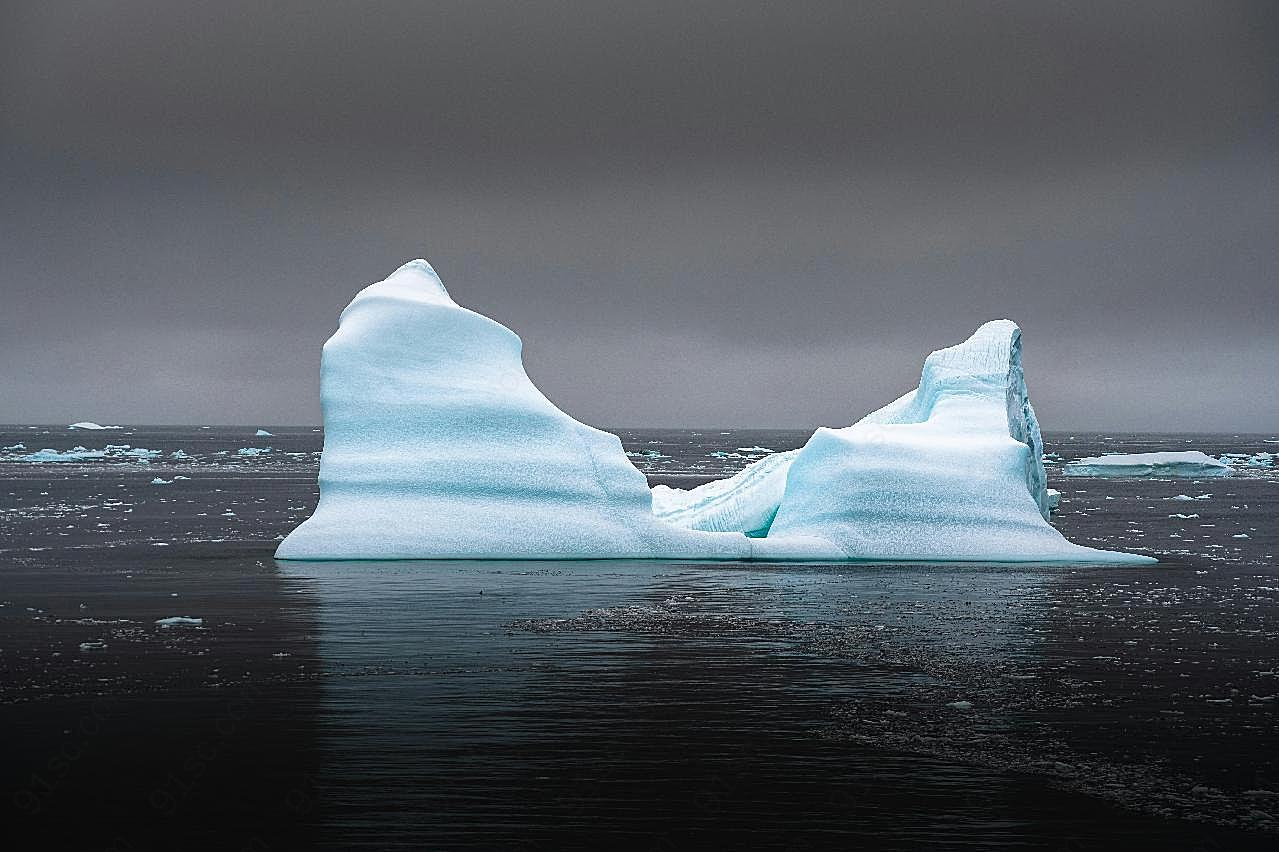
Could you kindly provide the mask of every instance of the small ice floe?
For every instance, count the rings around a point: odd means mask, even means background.
[[[973,708],[973,704],[966,700],[956,700],[958,701],[948,702],[945,706],[958,710],[970,710]]]
[[[271,452],[271,448],[248,447],[237,449],[237,455],[244,457],[252,457],[269,453]]]
[[[166,480],[162,478],[157,476],[152,479],[150,484],[155,485],[165,485],[172,484],[173,480]]]
[[[2,449],[6,450],[22,450],[26,449],[26,445],[20,442],[13,445],[7,446]]]
[[[258,428],[255,433],[255,436],[260,437],[269,436],[273,436],[273,433],[263,429]]]
[[[750,447],[739,447],[735,450],[740,453],[775,453],[773,449],[760,446],[754,446]]]
[[[71,424],[66,428],[72,430],[115,430],[122,429],[122,426],[114,425],[105,426],[91,421],[84,421]]]
[[[1168,516],[1170,518],[1191,519],[1200,517],[1199,513],[1175,513]]]
[[[103,640],[91,640],[79,643],[79,649],[82,651],[104,650],[107,646]]]
[[[1048,488],[1046,491],[1048,508],[1051,510],[1055,510],[1059,508],[1061,499],[1061,493],[1059,490]]]
[[[1232,535],[1232,538],[1239,539],[1247,539],[1251,537],[1245,533],[1240,533]]]
[[[203,619],[184,616],[174,616],[156,620],[155,624],[162,628],[167,628],[184,626],[197,627],[203,626]]]
[[[1179,494],[1172,497],[1162,498],[1166,500],[1183,501],[1206,500],[1211,498],[1212,494],[1203,494],[1195,496],[1192,496],[1184,494]]]

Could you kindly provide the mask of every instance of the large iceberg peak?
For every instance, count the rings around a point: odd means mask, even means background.
[[[449,294],[442,280],[431,264],[424,259],[418,258],[403,264],[385,279],[367,286],[355,296],[343,315],[358,305],[370,300],[391,300],[450,307],[458,307]]]
[[[714,534],[680,528],[657,520],[645,477],[628,460],[618,437],[581,424],[558,409],[537,390],[523,369],[520,338],[502,324],[455,304],[427,261],[416,260],[359,292],[341,315],[338,328],[322,349],[321,392],[325,431],[319,478],[320,498],[314,514],[282,541],[276,554],[282,558],[743,558],[750,555],[749,541],[739,533]]]

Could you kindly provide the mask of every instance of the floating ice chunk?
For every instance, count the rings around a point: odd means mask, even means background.
[[[71,424],[66,428],[73,430],[115,430],[122,429],[122,426],[114,425],[105,426],[89,421],[84,421]]]
[[[254,435],[258,437],[269,436],[273,436],[273,433],[263,429],[257,429]]]
[[[320,501],[313,515],[286,537],[276,552],[283,559],[462,558],[693,558],[706,559],[1016,561],[1119,563],[1151,562],[1151,558],[1087,548],[1068,543],[1046,520],[1049,510],[1039,428],[1022,379],[1019,329],[1009,320],[986,323],[966,342],[929,355],[917,389],[844,430],[820,429],[800,451],[768,454],[731,478],[692,489],[649,488],[615,436],[583,425],[557,409],[533,386],[522,367],[520,339],[510,329],[455,304],[429,264],[419,259],[361,291],[342,313],[337,331],[324,346],[320,378],[326,438],[320,466]]]
[[[56,462],[93,460],[105,458],[107,454],[105,450],[91,450],[82,446],[77,446],[69,450],[61,451],[50,448],[45,448],[22,457],[20,460],[30,462]]]
[[[1175,513],[1169,515],[1168,518],[1192,519],[1201,517],[1198,513]]]
[[[1279,454],[1266,452],[1256,453],[1223,453],[1220,457],[1221,462],[1240,467],[1271,468]]]
[[[26,450],[26,445],[20,442],[13,445],[10,445],[3,448],[5,450]]]
[[[33,453],[20,457],[20,461],[39,463],[44,462],[76,462],[106,459],[121,459],[147,463],[160,453],[156,450],[141,448],[132,448],[128,445],[108,445],[102,449],[89,449],[83,446],[76,446],[69,450],[61,451],[49,448],[45,448]]]
[[[1046,491],[1047,505],[1050,511],[1058,509],[1060,505],[1061,493],[1058,489],[1047,488]]]
[[[1211,498],[1211,494],[1203,494],[1195,496],[1192,496],[1184,494],[1179,494],[1172,497],[1162,498],[1166,500],[1179,501],[1197,501],[1206,500]]]
[[[767,454],[777,452],[774,450],[769,448],[758,446],[754,446],[750,447],[739,447],[735,450],[740,453],[762,453]]]
[[[1101,477],[1198,478],[1228,476],[1233,472],[1230,466],[1199,451],[1103,455],[1079,459],[1066,464],[1062,470],[1064,475]]]
[[[154,623],[162,628],[167,628],[183,626],[187,626],[198,627],[203,626],[203,619],[184,616],[175,616],[158,619]]]
[[[245,457],[251,457],[271,453],[271,448],[247,447],[237,450],[237,455]]]
[[[152,479],[150,484],[155,485],[165,485],[172,484],[173,480],[166,480],[160,477],[156,477]]]
[[[84,642],[79,643],[79,649],[83,651],[105,650],[107,646],[104,640],[89,640]]]

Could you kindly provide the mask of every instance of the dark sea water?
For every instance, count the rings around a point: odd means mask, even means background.
[[[275,542],[312,510],[321,437],[315,429],[129,428],[104,432],[0,426],[0,717],[3,733],[3,824],[14,848],[152,849],[832,848],[1279,849],[1279,471],[1255,454],[1279,451],[1275,435],[1046,435],[1051,484],[1064,492],[1056,524],[1077,542],[1156,554],[1161,564],[1141,568],[630,562],[275,563]],[[792,449],[807,437],[799,432],[621,430],[628,451],[653,482],[687,486],[737,470],[767,450]],[[1092,454],[1190,448],[1238,455],[1236,476],[1211,481],[1062,479],[1059,462]]]

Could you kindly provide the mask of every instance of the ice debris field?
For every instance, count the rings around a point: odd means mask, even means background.
[[[616,436],[577,422],[544,397],[523,371],[520,338],[505,326],[456,304],[429,263],[416,259],[358,293],[341,315],[338,329],[322,349],[321,385],[325,430],[317,510],[278,546],[281,559],[620,558],[841,561],[866,560],[1140,563],[1151,557],[1075,545],[1051,526],[1041,434],[1022,374],[1020,329],[1008,319],[985,323],[966,341],[927,356],[918,388],[843,429],[819,428],[800,449],[778,454],[753,446],[761,457],[732,477],[688,490],[659,486],[652,491]]]

